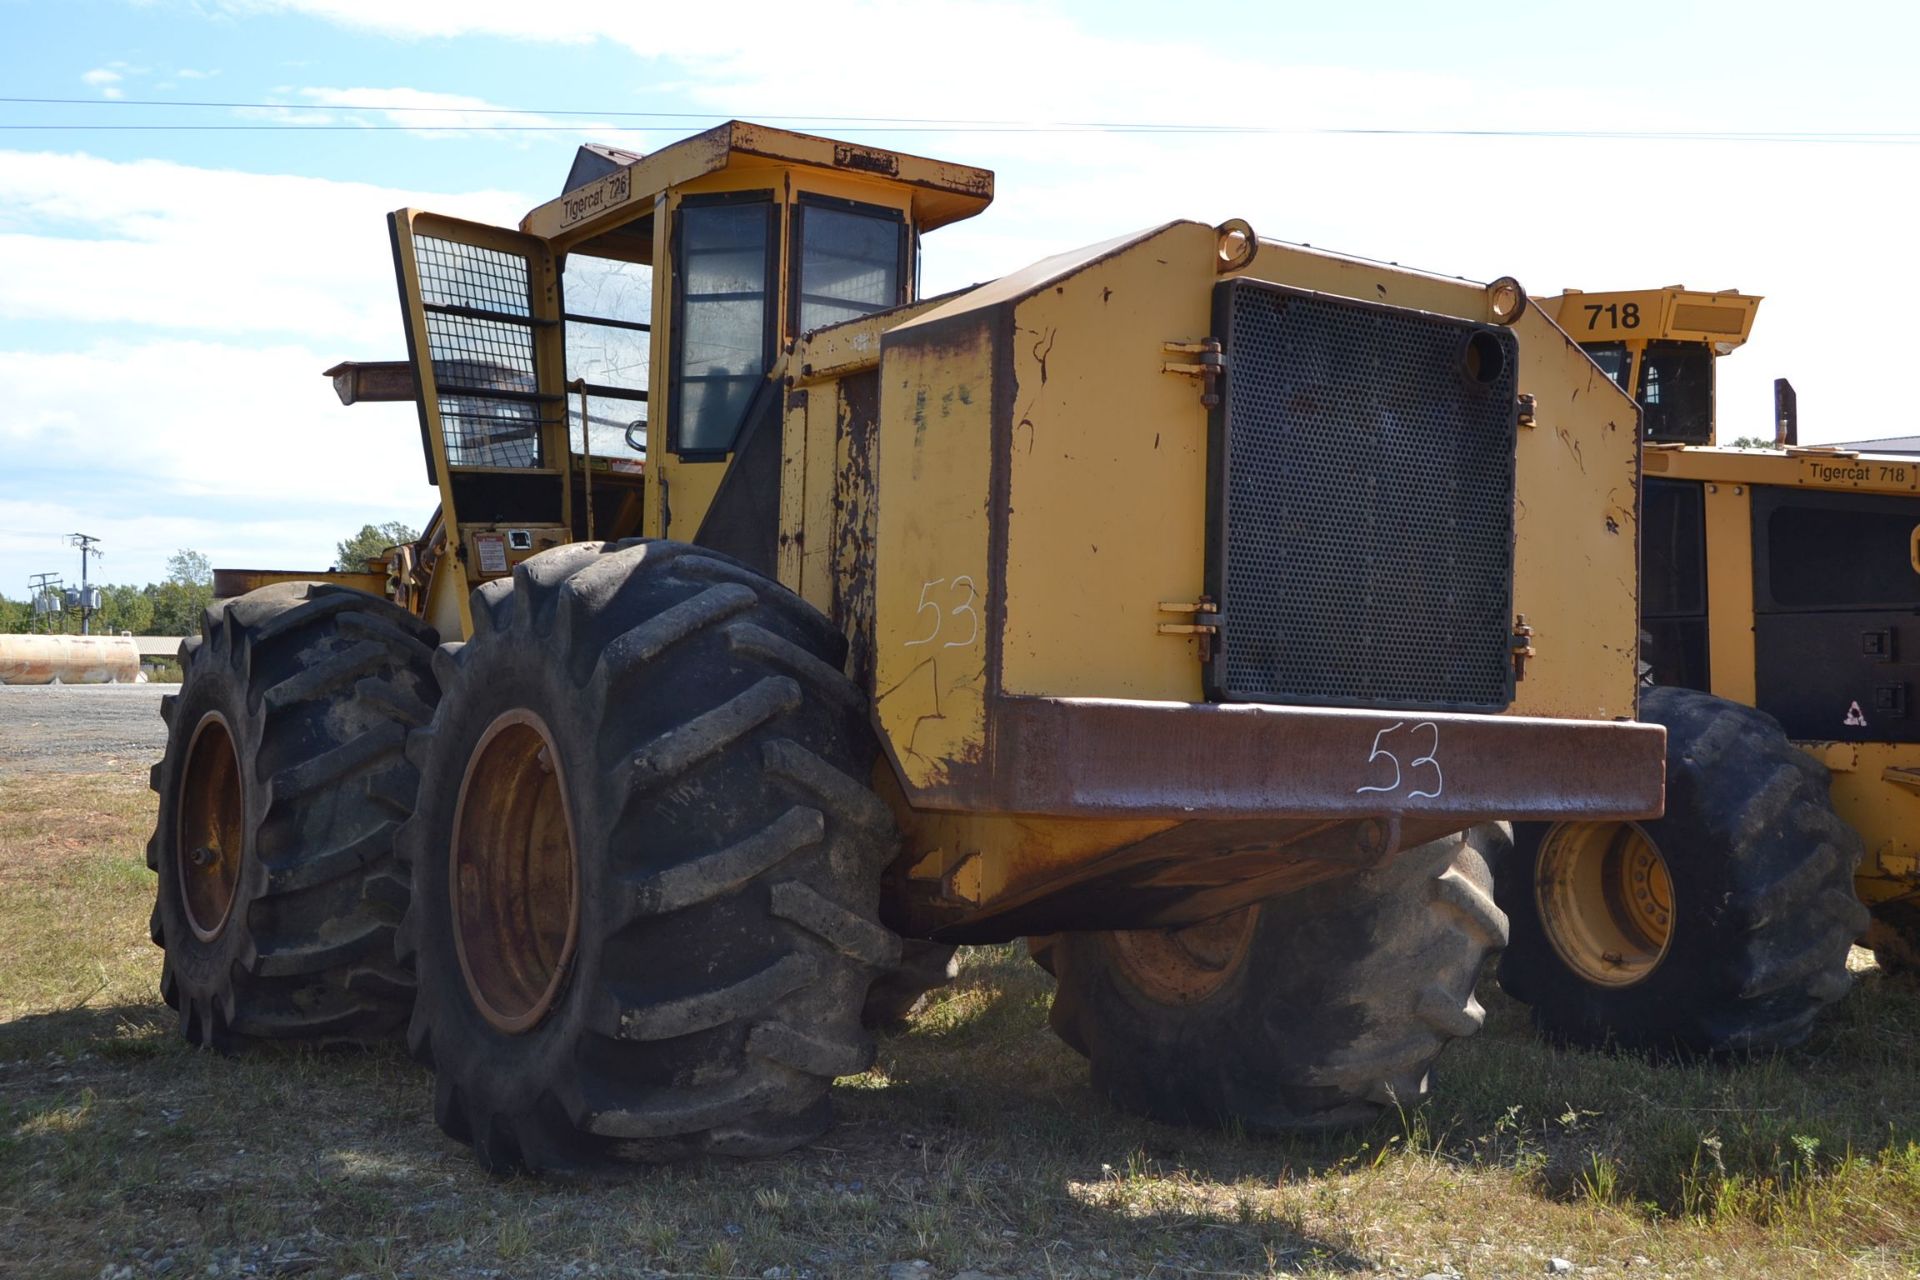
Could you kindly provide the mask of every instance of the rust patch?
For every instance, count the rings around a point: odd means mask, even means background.
[[[875,487],[879,400],[878,369],[840,379],[836,410],[836,453],[846,460],[835,472],[833,554],[836,571],[832,576],[831,617],[849,643],[848,673],[862,690],[873,690],[874,655]]]

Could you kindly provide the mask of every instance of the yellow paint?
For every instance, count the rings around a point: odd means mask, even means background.
[[[1196,600],[1204,590],[1208,419],[1197,380],[1162,372],[1168,339],[1201,337],[1208,333],[1217,235],[1202,223],[1178,223],[1033,293],[1015,306],[1011,341],[1010,476],[1002,685],[1008,694],[1120,697],[1188,701],[1203,699],[1198,640],[1159,634],[1162,600]]]
[[[1754,602],[1750,486],[1710,482],[1705,489],[1705,521],[1707,545],[1707,591],[1709,603],[1709,661],[1711,693],[1751,706],[1756,696],[1756,665],[1753,620]]]
[[[989,485],[992,454],[993,346],[986,317],[964,318],[960,324],[935,324],[923,317],[889,333],[881,376],[877,535],[875,541],[875,717],[885,742],[909,789],[937,794],[914,796],[917,802],[934,804],[954,762],[980,759],[985,749],[988,628],[996,577],[989,553]]]
[[[1359,258],[1348,257],[1302,245],[1263,240],[1253,261],[1228,277],[1257,279],[1358,300],[1427,311],[1491,324],[1492,320],[1486,289],[1480,284]]]
[[[813,415],[823,411],[814,404],[816,400],[828,408],[837,402],[837,386],[828,386],[815,396],[804,392],[789,396],[783,410],[782,452],[778,523],[779,533],[777,579],[824,613],[831,614],[831,596],[808,596],[804,580],[805,531],[807,527],[808,469],[809,459],[818,457],[821,466],[830,455],[827,438],[813,424]]]
[[[887,186],[910,193],[916,223],[926,231],[978,213],[993,199],[993,174],[983,169],[732,120],[696,136],[669,145],[627,166],[627,194],[615,200],[589,189],[560,196],[534,208],[522,219],[522,230],[551,240],[561,252],[638,216],[652,194],[677,189],[692,189],[705,177],[730,169],[806,168],[855,182]]]
[[[1648,448],[1647,470],[1673,478],[1750,486],[1758,485],[1904,495],[1920,491],[1920,463],[1910,456],[1861,454],[1845,450],[1799,448],[1783,452],[1670,446]]]
[[[444,554],[436,564],[428,583],[422,614],[425,620],[437,630],[443,640],[462,638],[470,634],[470,623],[467,611],[470,588],[465,574],[456,558]]]
[[[1169,820],[1086,820],[950,813],[896,806],[908,848],[923,851],[911,872],[913,878],[945,883],[970,902],[985,903],[1024,896],[1078,870],[1100,856],[1179,825]]]
[[[297,570],[244,570],[220,569],[217,588],[222,594],[216,598],[224,599],[244,594],[268,585],[287,582],[307,582],[337,585],[374,595],[388,596],[386,572],[301,571]]]
[[[1542,311],[1529,307],[1514,325],[1521,347],[1519,392],[1537,397],[1536,422],[1517,431],[1514,608],[1534,630],[1535,653],[1516,688],[1513,714],[1589,718],[1631,718],[1635,714],[1638,682],[1638,414],[1633,404]]]
[[[1661,340],[1714,344],[1723,355],[1746,342],[1762,297],[1731,290],[1716,293],[1690,290],[1676,286],[1663,289],[1590,293],[1574,290],[1535,302],[1579,342],[1625,342],[1643,349],[1646,341]]]
[[[1802,744],[1832,770],[1832,797],[1836,810],[1860,833],[1866,851],[1855,884],[1863,899],[1871,904],[1920,891],[1920,792],[1888,779],[1887,770],[1920,770],[1920,744],[1827,742]]]

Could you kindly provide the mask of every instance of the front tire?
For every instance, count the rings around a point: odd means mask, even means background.
[[[1492,900],[1489,861],[1502,855],[1509,840],[1505,828],[1490,826],[1407,850],[1384,869],[1324,883],[1188,929],[1054,934],[1035,954],[1059,982],[1050,1021],[1058,1036],[1090,1060],[1094,1086],[1127,1109],[1175,1123],[1235,1124],[1252,1132],[1313,1131],[1365,1123],[1389,1107],[1414,1105],[1428,1094],[1431,1064],[1450,1041],[1480,1029],[1485,1013],[1472,993],[1486,955],[1506,941],[1506,922]]]
[[[401,839],[415,892],[401,944],[417,965],[420,992],[408,1037],[416,1055],[436,1071],[435,1119],[492,1171],[565,1168],[616,1158],[773,1154],[812,1139],[829,1125],[828,1085],[871,1064],[873,1048],[859,1021],[869,981],[899,958],[899,939],[877,921],[879,878],[896,845],[890,811],[866,784],[875,750],[863,698],[840,670],[845,642],[826,620],[785,589],[726,558],[676,543],[570,545],[537,555],[474,593],[475,637],[435,657],[446,692],[432,725],[408,742],[423,774],[418,812]]]
[[[1827,769],[1789,743],[1777,722],[1758,710],[1691,690],[1657,687],[1643,693],[1641,715],[1668,728],[1666,816],[1642,823],[1520,824],[1515,855],[1502,869],[1496,894],[1512,921],[1512,941],[1498,972],[1503,990],[1531,1007],[1537,1027],[1557,1041],[1574,1045],[1712,1054],[1780,1049],[1806,1039],[1820,1010],[1849,991],[1848,951],[1869,920],[1852,887],[1862,843],[1830,805]]]
[[[428,722],[438,691],[429,666],[435,632],[410,614],[375,596],[330,584],[286,583],[262,588],[205,611],[201,636],[181,643],[183,684],[160,705],[169,727],[168,746],[150,776],[160,807],[146,862],[159,876],[150,935],[165,951],[160,988],[188,1041],[229,1052],[255,1040],[369,1043],[390,1038],[404,1025],[413,995],[412,979],[394,958],[394,938],[408,890],[393,857],[394,835],[412,809],[417,776],[402,754],[407,730]]]

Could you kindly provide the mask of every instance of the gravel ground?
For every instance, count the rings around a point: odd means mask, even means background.
[[[89,773],[123,766],[130,761],[149,762],[159,759],[164,749],[167,731],[158,711],[161,696],[178,690],[179,685],[149,683],[128,685],[0,686],[0,772],[61,773]]]

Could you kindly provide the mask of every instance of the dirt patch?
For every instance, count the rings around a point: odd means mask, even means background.
[[[143,769],[161,757],[166,741],[166,728],[159,715],[160,698],[179,689],[177,685],[135,684],[130,685],[0,686],[0,773],[83,773],[113,770],[135,762]]]

